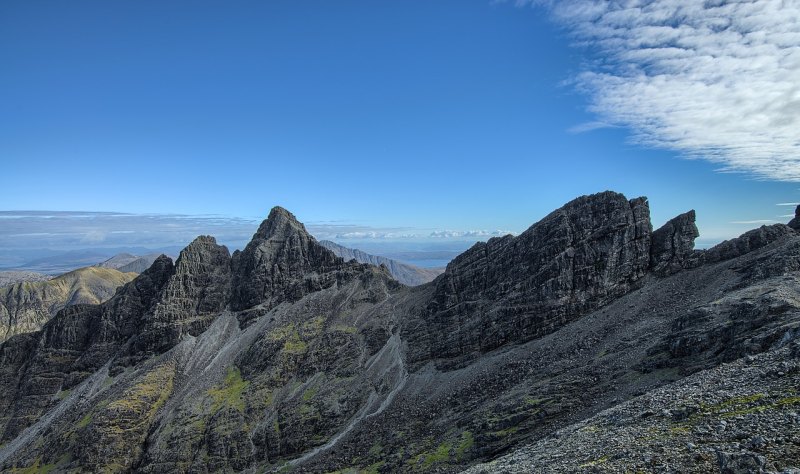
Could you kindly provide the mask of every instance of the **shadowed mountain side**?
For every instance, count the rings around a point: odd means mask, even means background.
[[[335,254],[347,261],[354,259],[361,263],[366,263],[378,266],[383,265],[387,267],[391,275],[399,282],[409,286],[415,286],[430,282],[438,276],[443,273],[444,269],[432,268],[423,268],[401,262],[388,258],[369,254],[357,249],[353,249],[345,247],[330,241],[323,240],[318,243],[330,250]]]
[[[11,337],[0,349],[0,470],[15,467],[114,472],[261,471],[327,472],[350,469],[369,472],[456,472],[519,447],[539,443],[628,400],[656,400],[655,411],[679,409],[659,395],[689,375],[708,378],[715,393],[705,395],[721,409],[708,411],[699,428],[708,430],[734,408],[733,416],[749,417],[746,395],[763,389],[766,403],[756,411],[776,413],[783,420],[800,403],[793,388],[800,383],[796,345],[800,344],[800,236],[788,226],[762,227],[707,251],[693,250],[694,213],[685,213],[653,233],[646,200],[608,192],[577,198],[518,235],[481,242],[454,260],[435,282],[414,287],[401,286],[384,268],[344,261],[318,243],[288,211],[275,207],[244,250],[231,256],[210,237],[198,237],[173,263],[164,256],[102,305],[78,305],[62,310],[38,332]],[[742,441],[738,432],[719,430],[707,442],[722,455],[676,456],[644,442],[613,459],[626,469],[646,459],[652,469],[686,471],[711,469]],[[793,424],[772,427],[766,449],[751,447],[769,469],[800,464]],[[736,389],[716,382],[726,363],[764,352],[765,377],[739,381]],[[593,448],[587,449],[580,470],[608,462]],[[696,425],[666,425],[671,443]],[[546,455],[559,456],[557,443]],[[540,466],[534,454],[524,461]]]

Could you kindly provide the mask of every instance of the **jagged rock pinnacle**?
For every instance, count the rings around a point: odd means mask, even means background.
[[[795,216],[788,224],[788,226],[796,230],[800,230],[800,206],[799,204],[796,208],[795,212]]]
[[[670,220],[652,234],[651,253],[651,267],[653,272],[659,275],[667,275],[683,269],[690,264],[689,259],[694,253],[694,241],[700,235],[695,223],[696,215],[693,209]]]

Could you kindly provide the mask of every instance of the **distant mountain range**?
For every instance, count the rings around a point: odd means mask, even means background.
[[[134,255],[127,253],[120,253],[109,259],[95,265],[99,267],[112,268],[116,269],[124,273],[131,272],[140,273],[147,269],[158,257],[161,253],[153,253],[141,256]]]
[[[7,271],[28,271],[52,275],[59,275],[80,268],[95,265],[99,262],[103,262],[123,254],[128,254],[132,256],[147,256],[155,254],[177,255],[181,247],[173,247],[154,249],[135,247],[121,247],[119,248],[91,248],[62,251],[47,249],[27,249],[23,250],[9,249],[0,249],[0,270]]]
[[[44,281],[51,280],[53,276],[31,271],[19,270],[14,270],[10,271],[0,271],[0,288],[11,285],[15,283],[27,281],[29,282]]]
[[[354,259],[361,263],[371,264],[376,266],[385,265],[393,277],[400,282],[409,286],[417,286],[431,281],[444,272],[444,268],[423,268],[400,262],[396,260],[385,257],[372,255],[357,249],[348,248],[331,241],[323,240],[318,243],[324,247],[330,250],[338,256],[346,260]]]
[[[117,288],[130,281],[138,274],[147,269],[160,254],[151,254],[140,256],[127,253],[120,253],[100,263],[68,272],[56,277],[40,273],[27,271],[8,271],[0,272],[0,342],[15,334],[36,331],[62,308],[77,304],[99,304],[112,296]],[[82,258],[93,253],[82,253]]]
[[[96,267],[85,267],[45,281],[24,281],[0,288],[0,343],[13,335],[38,330],[60,310],[64,307],[79,304],[98,304],[110,298],[118,288],[136,277],[137,273],[123,273],[115,269]]]

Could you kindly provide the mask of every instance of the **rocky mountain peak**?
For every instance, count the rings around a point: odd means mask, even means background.
[[[130,347],[130,352],[140,358],[151,354],[165,351],[178,342],[184,334],[197,335],[206,329],[216,315],[225,308],[230,290],[230,255],[227,247],[217,244],[215,238],[210,236],[199,236],[181,251],[174,268],[174,272],[161,290],[158,302],[153,310],[143,316],[138,333]]]
[[[318,243],[292,213],[283,208],[275,206],[243,251],[234,253],[232,260],[233,288],[231,299],[231,309],[242,310],[267,302],[274,304],[288,299],[292,300],[304,294],[329,286],[335,282],[336,277],[330,273],[343,268],[348,265],[333,253]]]
[[[421,361],[433,358],[465,359],[511,342],[525,341],[552,331],[590,311],[604,305],[635,288],[649,269],[651,228],[647,199],[642,197],[630,200],[618,193],[607,191],[577,198],[543,218],[517,237],[504,237],[477,244],[451,262],[442,277],[437,279],[433,298],[414,333],[408,335],[409,339],[420,338],[419,352],[410,357]]]
[[[293,234],[299,234],[310,237],[305,227],[292,213],[280,206],[274,206],[271,210],[266,220],[262,222],[253,238],[268,239],[279,239],[286,238]]]

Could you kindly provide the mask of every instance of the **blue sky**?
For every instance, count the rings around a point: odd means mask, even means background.
[[[520,231],[577,195],[612,189],[630,196],[648,195],[655,225],[685,210],[696,208],[702,239],[718,242],[764,223],[787,220],[794,207],[776,205],[800,201],[800,125],[800,34],[795,10],[768,0],[712,8],[696,2],[661,0],[646,8],[623,9],[586,0],[529,3],[480,0],[186,2],[24,1],[0,2],[0,210],[99,211],[145,214],[211,215],[256,222],[275,204],[288,208],[307,224],[357,226],[364,239],[429,239],[433,232]]]

